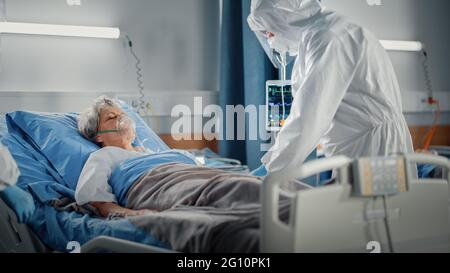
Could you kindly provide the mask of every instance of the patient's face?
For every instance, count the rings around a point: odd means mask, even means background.
[[[120,116],[125,114],[121,109],[113,107],[106,107],[102,109],[100,115],[98,132],[103,131],[116,130],[117,128],[118,120]],[[105,133],[97,135],[97,142],[102,143],[103,147],[112,146],[125,148],[131,145],[134,136],[127,134],[123,134],[116,132],[108,132],[110,133]]]

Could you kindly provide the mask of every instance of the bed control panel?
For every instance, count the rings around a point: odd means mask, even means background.
[[[355,195],[367,197],[372,196],[378,196],[393,195],[408,191],[407,179],[406,174],[407,170],[406,165],[405,158],[401,156],[396,156],[394,157],[385,157],[361,158],[354,161],[353,168],[353,177],[354,191]]]

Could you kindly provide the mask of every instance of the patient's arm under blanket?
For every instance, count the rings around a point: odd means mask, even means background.
[[[131,222],[146,231],[157,239],[170,245],[174,250],[186,252],[257,252],[259,248],[259,229],[261,210],[261,205],[259,197],[262,181],[256,177],[213,169],[181,164],[167,164],[154,169],[138,180],[128,192],[127,200],[127,207],[131,209],[153,209],[161,212],[130,218]],[[289,200],[284,197],[280,197],[280,218],[287,222],[289,206]]]

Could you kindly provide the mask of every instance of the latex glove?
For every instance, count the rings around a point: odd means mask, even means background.
[[[16,186],[8,186],[4,190],[0,192],[0,196],[5,203],[15,212],[19,223],[26,223],[35,212],[35,206],[34,201],[31,195],[27,192],[23,190]]]
[[[263,177],[267,175],[267,171],[264,165],[261,165],[260,167],[251,172],[251,175],[261,177]]]

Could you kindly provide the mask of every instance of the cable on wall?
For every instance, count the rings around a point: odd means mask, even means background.
[[[428,63],[428,52],[424,49],[422,50],[423,58],[422,65],[424,70],[425,82],[428,94],[427,104],[431,105],[435,105],[437,107],[433,111],[434,115],[434,119],[432,124],[428,132],[424,137],[423,150],[427,151],[430,147],[434,136],[438,128],[440,116],[440,104],[438,100],[434,98],[434,93],[431,79],[430,75],[430,71]]]
[[[143,116],[146,114],[147,110],[147,106],[146,106],[144,90],[145,90],[143,79],[143,74],[142,72],[143,70],[141,66],[141,61],[139,57],[137,55],[134,50],[133,43],[129,36],[125,34],[125,38],[130,51],[135,60],[136,76],[137,83],[138,89],[140,95],[139,100],[139,107],[138,112]]]
[[[6,0],[1,0],[0,3],[0,8],[1,20],[4,22],[8,21],[7,20],[7,19]],[[2,64],[3,56],[3,49],[2,51],[3,46],[2,39],[2,35],[0,35],[0,74],[3,70]]]

